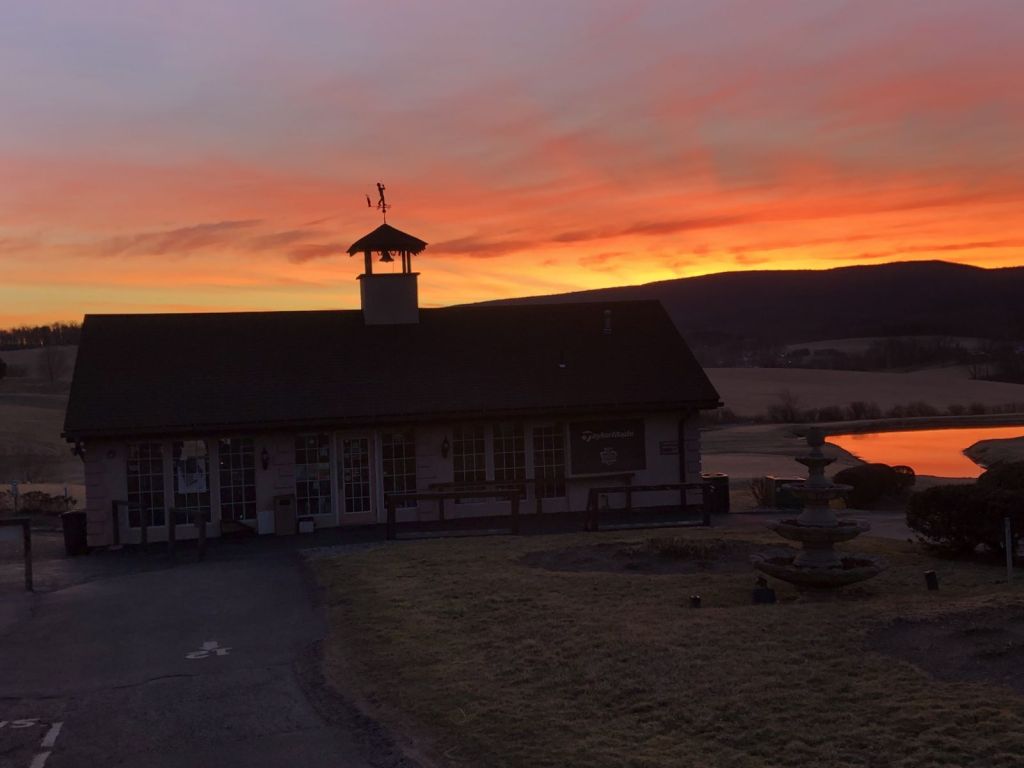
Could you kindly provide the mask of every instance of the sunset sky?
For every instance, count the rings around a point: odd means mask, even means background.
[[[360,263],[344,250],[381,220],[364,202],[380,179],[394,204],[388,222],[431,243],[416,263],[424,306],[639,282],[728,270],[833,266],[937,258],[993,267],[1024,263],[1024,3],[1019,0],[782,1],[676,0],[665,2],[562,0],[373,2],[249,0],[0,0],[0,325],[78,319],[86,312],[339,308],[357,307]]]

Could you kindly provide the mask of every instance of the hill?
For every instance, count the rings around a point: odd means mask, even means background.
[[[999,340],[1024,339],[1024,267],[989,269],[938,261],[927,261],[844,267],[821,271],[797,270],[730,272],[637,285],[508,300],[488,303],[537,303],[645,299],[659,299],[696,350],[742,343],[752,348],[828,339],[863,337],[926,336],[974,337]]]

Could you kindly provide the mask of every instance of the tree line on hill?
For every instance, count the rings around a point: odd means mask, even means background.
[[[797,345],[832,339],[873,338],[885,340],[861,355],[809,355],[799,366],[879,370],[959,363],[976,365],[977,378],[1024,382],[1024,267],[989,269],[937,261],[844,267],[822,271],[800,270],[729,272],[636,285],[486,303],[540,303],[595,302],[659,299],[702,365],[720,367],[787,365],[783,353]],[[966,350],[920,340],[924,337],[939,339],[989,339],[991,349]]]
[[[10,351],[34,348],[46,346],[58,346],[77,345],[80,339],[81,323],[67,323],[58,322],[47,325],[33,326],[21,326],[5,329],[0,329],[0,351]]]
[[[0,351],[17,351],[42,348],[42,354],[37,363],[39,374],[53,385],[68,373],[69,359],[59,347],[78,346],[80,339],[81,323],[58,323],[48,325],[36,326],[22,326],[6,329],[0,329]],[[26,376],[29,370],[10,364],[0,356],[0,379],[10,376]]]

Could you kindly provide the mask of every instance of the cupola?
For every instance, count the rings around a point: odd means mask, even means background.
[[[377,184],[380,199],[376,207],[385,215],[384,223],[351,245],[348,250],[350,256],[360,253],[364,254],[364,272],[359,275],[361,305],[365,325],[409,324],[418,323],[418,273],[412,270],[412,256],[422,252],[428,243],[389,225],[386,221],[386,214],[389,206],[385,201],[383,184]],[[400,271],[382,271],[374,272],[374,261],[378,261],[378,267],[389,264],[394,270],[396,259],[400,259]]]

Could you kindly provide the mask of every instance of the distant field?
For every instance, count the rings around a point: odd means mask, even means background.
[[[0,357],[9,365],[9,375],[0,382],[0,490],[12,480],[77,485],[82,483],[83,472],[81,461],[70,453],[70,446],[60,437],[68,395],[68,386],[73,369],[76,347],[55,348],[48,366],[43,349],[0,351]]]
[[[889,341],[892,337],[856,337],[850,338],[822,340],[789,344],[785,346],[786,350],[804,349],[813,350],[833,349],[849,354],[861,354],[865,352],[875,343]],[[895,338],[899,340],[914,341],[924,344],[943,342],[958,345],[966,349],[975,349],[987,343],[987,339],[969,337],[909,336]]]
[[[799,408],[819,408],[834,405],[844,406],[854,401],[874,402],[882,409],[917,401],[922,401],[943,410],[952,405],[979,403],[990,406],[1018,403],[1024,408],[1024,385],[971,380],[963,367],[948,367],[905,373],[864,372],[784,368],[708,368],[707,373],[718,390],[726,406],[741,416],[763,415],[769,407],[779,402],[779,394],[788,391],[797,396]]]

